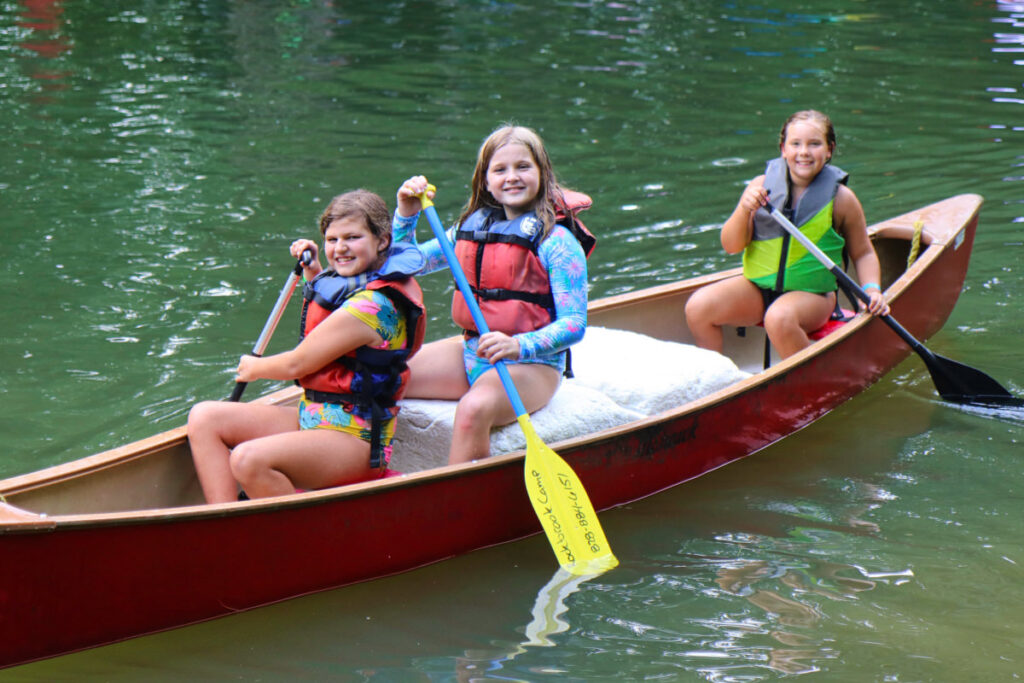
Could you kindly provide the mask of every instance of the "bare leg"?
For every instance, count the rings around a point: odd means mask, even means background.
[[[420,350],[410,361],[410,379],[404,395],[408,398],[416,398],[458,400],[469,390],[463,359],[463,342],[461,338],[455,337],[432,342],[423,346]]]
[[[273,435],[243,442],[234,448],[230,456],[230,467],[233,477],[239,481],[249,496],[255,498],[295,493],[296,488],[316,489],[364,480],[378,476],[378,471],[369,468],[370,444],[354,435],[330,429],[307,429]]]
[[[490,456],[490,431],[492,427],[506,425],[516,420],[516,416],[496,370],[488,370],[474,383],[472,387],[459,402],[455,415],[452,446],[449,455],[449,464],[459,463]],[[549,366],[537,364],[514,364],[506,366],[527,412],[534,412],[548,403],[558,388],[560,376],[557,370]]]
[[[686,303],[685,310],[686,321],[697,345],[703,348],[721,352],[723,344],[722,326],[727,324],[739,326],[751,326],[760,323],[764,314],[763,301],[758,287],[742,276],[736,276],[705,286],[694,293]]]
[[[765,331],[783,359],[808,346],[811,342],[808,333],[820,328],[827,322],[835,306],[835,293],[823,295],[808,292],[795,291],[785,293],[769,306],[764,318]]]
[[[425,345],[410,362],[410,378],[405,397],[417,398],[458,400],[453,429],[453,440],[449,456],[449,464],[458,463],[486,457],[490,454],[490,431],[492,427],[509,424],[517,419],[497,372],[491,369],[485,373],[469,388],[463,357],[463,341],[459,338],[449,338]],[[558,388],[560,374],[553,367],[537,364],[507,364],[510,374],[526,410],[533,412],[546,405]]]
[[[298,416],[295,408],[258,404],[209,401],[197,404],[191,409],[188,420],[188,437],[196,470],[207,502],[212,503],[233,501],[237,499],[237,485],[229,464],[230,451],[239,444],[254,438],[298,430]]]

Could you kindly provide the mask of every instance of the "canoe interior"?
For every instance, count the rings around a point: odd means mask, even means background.
[[[0,507],[0,534],[6,522],[16,522],[18,509],[52,516],[112,513],[187,507],[203,503],[182,426],[161,434],[103,453],[0,482]],[[882,266],[882,286],[891,300],[898,299],[902,286],[936,259],[951,240],[962,240],[965,226],[976,218],[982,199],[975,195],[961,195],[873,226],[870,232]],[[682,312],[688,298],[698,287],[740,273],[737,269],[611,297],[592,302],[589,321],[591,325],[635,331],[664,340],[690,344],[694,343]],[[725,353],[743,370],[761,374],[765,340],[762,327],[725,330]],[[296,402],[296,388],[286,388],[256,400],[284,404]],[[912,267],[908,268],[915,222],[923,220],[919,251]],[[962,285],[962,280],[953,284],[956,294]],[[853,307],[842,297],[845,308]]]

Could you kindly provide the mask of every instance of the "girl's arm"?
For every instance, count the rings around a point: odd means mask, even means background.
[[[297,379],[316,371],[348,352],[365,345],[380,346],[384,339],[370,326],[342,307],[334,311],[311,331],[295,349],[266,357],[242,356],[238,367],[236,381],[249,382],[258,379],[285,380]]]
[[[763,186],[764,175],[760,175],[752,180],[745,189],[736,207],[733,212],[723,225],[720,236],[721,244],[727,253],[734,254],[741,252],[748,245],[752,238],[753,222],[754,213],[768,201],[768,196]]]
[[[868,235],[865,217],[862,206],[852,190],[844,185],[840,185],[835,199],[833,217],[834,224],[846,241],[848,253],[855,266],[858,279],[871,299],[867,307],[872,315],[888,314],[889,308],[882,295],[880,287],[881,270],[879,260]]]
[[[556,226],[548,238],[543,241],[538,252],[539,259],[547,270],[555,307],[555,319],[544,327],[534,331],[515,335],[520,347],[519,359],[529,359],[561,351],[583,339],[587,323],[587,263],[582,247],[572,234],[562,226]]]
[[[431,273],[448,267],[442,248],[436,239],[432,239],[424,244],[419,244],[416,239],[415,228],[419,217],[419,213],[406,217],[396,211],[393,217],[392,231],[394,243],[405,241],[416,246],[424,257],[426,262],[424,269],[417,274],[421,275]],[[455,235],[455,225],[447,230],[448,240],[453,243]]]
[[[435,193],[430,189],[426,178],[420,175],[409,178],[401,185],[396,194],[396,209],[393,219],[393,238],[394,242],[405,241],[417,246],[427,262],[420,274],[425,274],[446,268],[448,264],[441,248],[435,238],[420,246],[416,240],[415,230],[422,204],[418,196],[425,192],[432,199]],[[450,241],[454,243],[455,228],[451,227],[447,233]]]

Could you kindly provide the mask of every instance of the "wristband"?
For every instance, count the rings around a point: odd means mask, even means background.
[[[880,287],[877,283],[869,282],[862,285],[862,289],[875,289],[881,291]]]

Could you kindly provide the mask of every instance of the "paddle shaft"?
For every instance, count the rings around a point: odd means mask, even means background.
[[[252,356],[262,356],[283,314],[285,308],[302,274],[303,267],[312,262],[312,252],[307,249],[301,254],[281,291],[275,304],[251,352]],[[239,401],[248,383],[244,382],[237,382],[229,399],[232,403]]]

